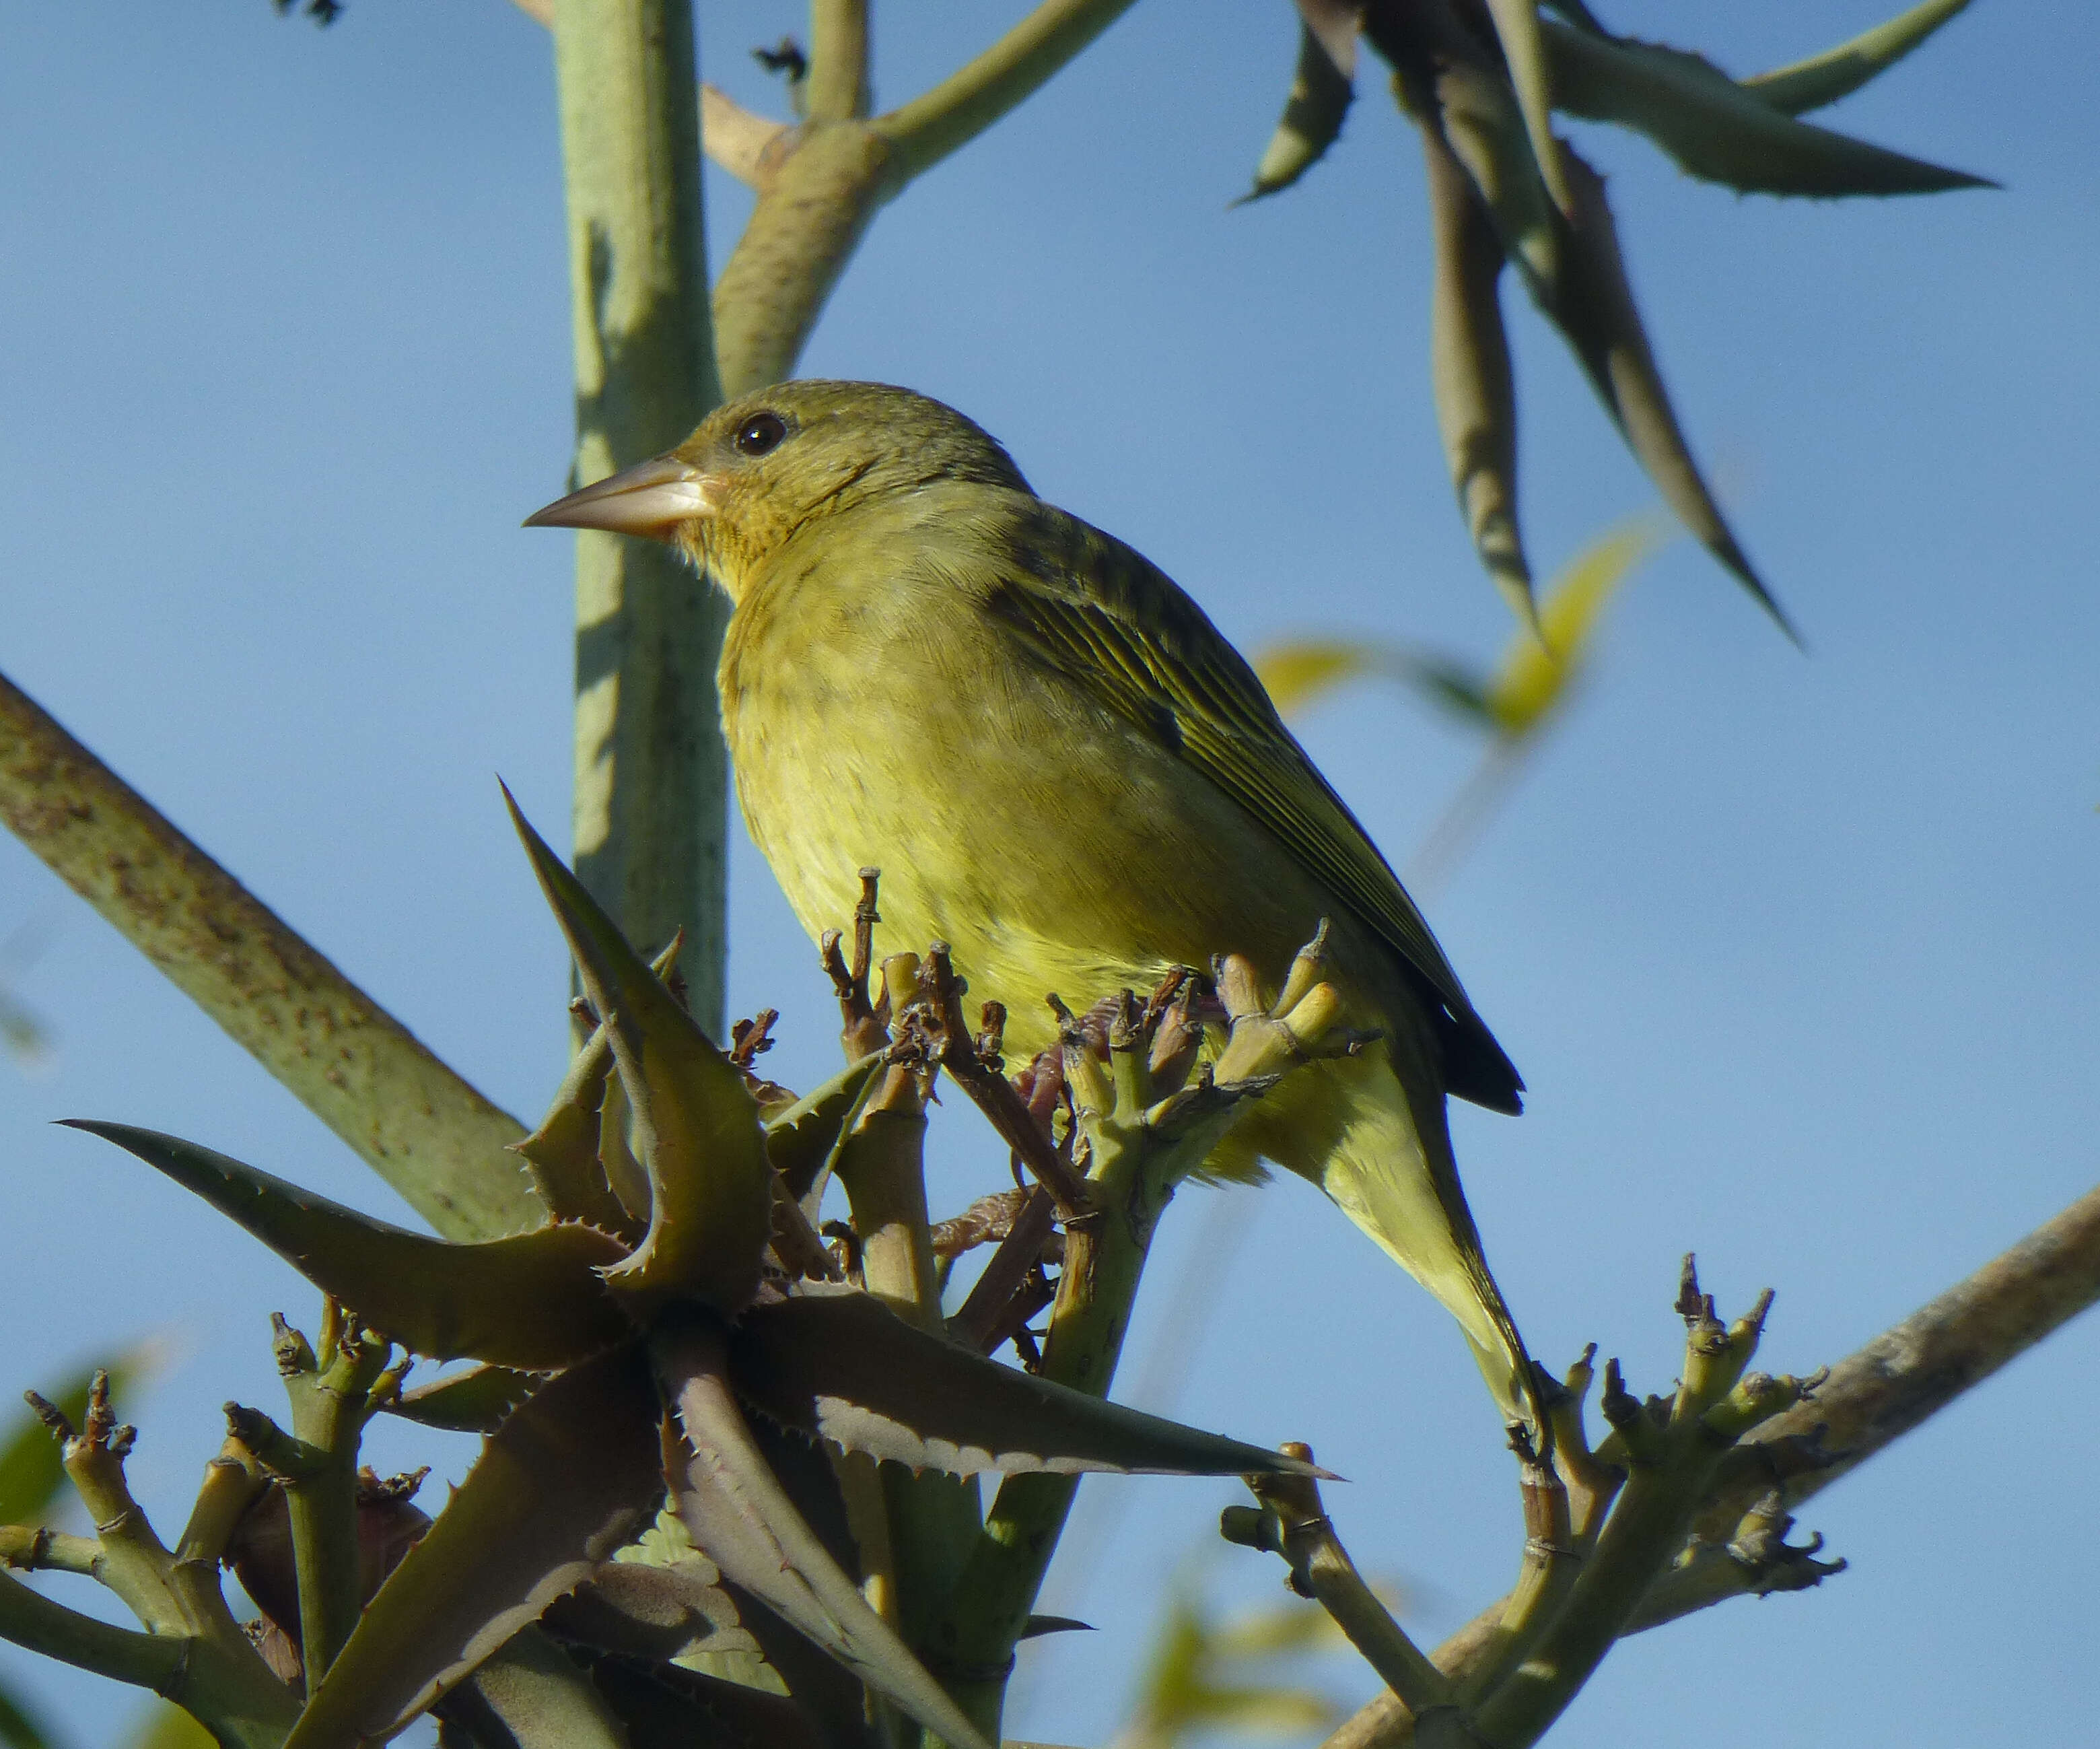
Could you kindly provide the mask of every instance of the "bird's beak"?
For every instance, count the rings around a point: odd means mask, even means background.
[[[526,519],[523,527],[546,526],[588,528],[664,540],[670,540],[680,524],[712,515],[716,506],[708,488],[713,483],[703,472],[670,454],[631,466],[545,506]]]

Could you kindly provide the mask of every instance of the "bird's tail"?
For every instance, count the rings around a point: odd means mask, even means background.
[[[1374,1045],[1357,1058],[1309,1066],[1263,1103],[1279,1108],[1258,1113],[1246,1139],[1267,1156],[1319,1183],[1353,1221],[1440,1301],[1458,1322],[1505,1421],[1524,1423],[1536,1444],[1545,1437],[1535,1369],[1501,1291],[1492,1276],[1458,1178],[1440,1090],[1411,1100],[1383,1045]]]

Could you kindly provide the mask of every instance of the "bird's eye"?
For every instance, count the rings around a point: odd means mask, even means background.
[[[747,457],[761,457],[773,450],[788,434],[785,421],[776,413],[763,411],[749,417],[737,429],[733,439],[734,448]]]

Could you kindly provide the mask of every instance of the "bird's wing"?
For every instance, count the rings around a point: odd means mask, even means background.
[[[1361,827],[1286,729],[1252,669],[1180,587],[1132,548],[1052,506],[1016,495],[1008,510],[1014,523],[993,545],[1005,559],[984,596],[985,607],[1021,635],[1039,659],[1185,759],[1245,808],[1394,948],[1450,1011],[1451,1091],[1499,1108],[1514,1109],[1521,1080],[1480,1022],[1423,916]]]

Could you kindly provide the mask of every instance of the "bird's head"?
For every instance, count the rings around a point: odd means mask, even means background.
[[[676,545],[706,569],[735,601],[752,568],[814,523],[862,502],[946,480],[970,481],[1026,491],[1026,483],[999,444],[963,414],[911,391],[880,384],[811,380],[783,383],[740,397],[716,410],[676,448],[585,488],[529,516],[525,525],[585,528],[659,539]]]

